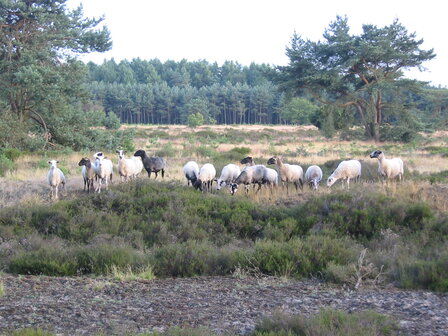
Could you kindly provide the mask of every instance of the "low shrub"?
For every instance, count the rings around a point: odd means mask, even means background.
[[[364,336],[399,335],[399,329],[397,323],[391,318],[373,311],[364,311],[352,313],[348,313],[338,310],[328,308],[320,311],[320,313],[310,317],[303,315],[292,315],[280,312],[275,313],[272,317],[265,318],[257,324],[252,336],[285,336],[318,335],[347,336],[355,336],[362,335]]]

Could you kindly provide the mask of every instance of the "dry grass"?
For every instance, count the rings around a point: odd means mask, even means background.
[[[422,149],[400,144],[376,144],[370,141],[353,141],[329,140],[322,137],[316,132],[314,127],[303,126],[221,125],[192,128],[182,125],[137,125],[123,125],[122,128],[136,128],[140,131],[162,131],[170,136],[156,139],[141,136],[135,139],[135,147],[148,149],[150,154],[164,148],[164,146],[171,146],[174,155],[167,157],[167,170],[164,180],[186,182],[181,168],[189,160],[195,160],[201,165],[208,162],[214,163],[212,158],[202,157],[191,150],[206,145],[216,154],[228,152],[236,147],[250,147],[250,155],[254,157],[257,163],[264,164],[271,155],[282,155],[286,161],[298,163],[306,167],[312,164],[323,165],[327,161],[351,158],[362,160],[372,168],[367,172],[373,176],[376,172],[373,168],[378,162],[369,158],[368,153],[378,148],[386,147],[385,152],[388,157],[401,156],[405,164],[405,169],[422,173],[435,173],[448,169],[448,158],[437,155],[430,155]],[[68,181],[68,193],[82,191],[83,184],[78,163],[83,156],[91,157],[93,153],[74,153],[55,155],[49,152],[48,155],[35,155],[31,154],[22,156],[16,162],[17,169],[9,173],[1,179],[0,190],[0,206],[10,205],[20,201],[34,202],[46,200],[48,189],[46,182],[48,167],[47,160],[56,159],[60,161],[59,166],[65,171]],[[179,135],[196,133],[200,131],[209,131],[221,134],[231,131],[252,132],[262,132],[270,136],[241,143],[203,143],[199,141],[190,141]],[[427,198],[439,207],[447,203],[425,183],[410,182],[403,184],[404,192]],[[250,195],[260,200],[283,198],[284,192],[281,188],[273,193]],[[436,132],[430,136],[437,145],[446,146],[446,133]],[[117,158],[115,153],[105,153],[116,164]],[[288,197],[301,197],[309,192],[306,187],[304,192],[297,195],[292,194]],[[222,163],[217,166],[217,174],[220,174]],[[324,185],[319,192],[329,192]],[[143,172],[141,178],[147,178]]]

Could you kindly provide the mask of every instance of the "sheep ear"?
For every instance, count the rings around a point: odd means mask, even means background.
[[[51,161],[48,161],[48,164],[51,164]]]
[[[56,162],[57,163],[59,163],[58,159]]]

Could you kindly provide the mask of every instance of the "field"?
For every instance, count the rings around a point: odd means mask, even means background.
[[[0,300],[8,295],[8,286],[14,287],[18,275],[69,277],[97,283],[98,291],[115,289],[122,282],[206,276],[240,279],[276,279],[282,288],[310,280],[329,290],[367,291],[374,296],[392,290],[426,290],[444,302],[448,288],[448,197],[448,168],[447,133],[424,134],[414,143],[375,143],[367,141],[325,139],[314,127],[276,126],[254,126],[205,126],[194,128],[183,126],[121,126],[135,128],[134,148],[127,155],[140,148],[167,159],[166,179],[148,180],[147,175],[128,183],[120,183],[116,173],[108,191],[97,194],[85,194],[78,164],[80,158],[94,154],[89,152],[59,151],[23,154],[15,158],[15,169],[5,173],[0,182],[0,266],[4,273],[0,288]],[[321,165],[325,179],[316,193],[306,187],[297,193],[290,188],[289,194],[282,188],[230,195],[227,189],[203,193],[187,187],[182,168],[186,161],[194,160],[201,164],[212,162],[219,172],[226,163],[236,163],[248,154],[263,165],[273,155],[282,156],[285,162],[300,164],[304,169],[313,164]],[[362,161],[362,182],[345,191],[339,182],[327,189],[325,181],[341,160],[349,158]],[[369,153],[379,148],[389,157],[400,156],[405,164],[404,182],[383,184],[378,177],[377,160],[369,158]],[[68,180],[68,185],[58,201],[50,201],[46,177],[49,159],[57,159]],[[394,309],[381,309],[369,317],[373,328],[380,328],[378,335],[397,333],[395,319],[402,321],[406,313],[396,316]],[[250,327],[245,332],[266,335],[281,327],[265,319],[254,332]],[[435,334],[448,325],[446,314],[437,322],[430,320]],[[401,331],[417,335],[418,320]],[[293,324],[300,324],[296,318],[282,316]],[[321,323],[326,317],[316,315],[315,324]],[[19,329],[25,325],[10,323],[9,328]],[[116,153],[105,153],[116,163]],[[183,327],[181,320],[167,324]],[[46,329],[44,324],[35,322],[32,326]],[[382,317],[388,321],[380,326],[376,324]],[[328,305],[350,311],[348,306]],[[191,331],[191,335],[202,334],[200,329]],[[448,309],[446,305],[438,309],[441,314]],[[322,314],[344,314],[337,310]],[[285,311],[297,313],[292,306]],[[62,332],[53,326],[50,331]],[[214,323],[203,323],[210,328]]]

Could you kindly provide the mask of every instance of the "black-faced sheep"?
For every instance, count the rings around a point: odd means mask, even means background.
[[[246,187],[246,193],[248,193],[248,186],[251,184],[258,184],[257,193],[261,189],[261,185],[265,182],[265,180],[267,173],[267,168],[262,165],[255,165],[253,166],[249,166],[242,170],[240,174],[236,179],[234,183],[231,184],[230,189],[231,195],[235,194],[238,189],[238,184],[244,184]]]
[[[163,179],[164,177],[166,165],[166,161],[164,158],[160,157],[148,157],[145,151],[140,149],[140,150],[135,151],[134,156],[138,156],[142,158],[143,165],[148,174],[149,179],[153,171],[155,174],[155,179],[157,178],[159,170],[160,171]]]
[[[357,160],[346,160],[341,162],[340,162],[338,166],[335,170],[329,177],[327,181],[327,186],[330,187],[339,179],[342,179],[342,187],[344,187],[344,179],[347,183],[347,189],[349,189],[350,178],[351,179],[359,180],[361,176],[361,163]]]
[[[84,189],[82,190],[89,192],[94,190],[94,180],[96,176],[96,174],[93,165],[90,160],[90,159],[86,158],[82,158],[78,164],[78,166],[82,166],[82,170],[81,172],[84,182]]]
[[[397,176],[400,182],[403,178],[404,169],[403,166],[403,162],[401,158],[397,158],[387,159],[382,151],[376,150],[370,154],[370,158],[378,158],[378,171],[381,176],[387,180],[396,178]]]
[[[189,161],[184,165],[183,170],[185,176],[187,180],[187,186],[189,186],[191,182],[191,186],[192,184],[193,186],[196,181],[199,173],[199,168],[198,164],[194,161]]]

